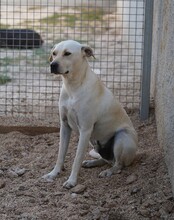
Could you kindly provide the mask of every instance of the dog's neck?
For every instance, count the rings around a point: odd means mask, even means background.
[[[85,77],[86,78],[88,73],[91,72],[91,66],[90,68],[89,64],[87,60],[84,60],[83,66],[82,64],[79,69],[75,72],[65,75],[62,76],[63,82],[68,93],[69,94],[71,94],[76,93],[79,88],[83,86],[83,82],[85,81]]]

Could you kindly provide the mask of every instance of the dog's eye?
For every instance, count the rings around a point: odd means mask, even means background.
[[[64,56],[68,56],[72,54],[70,52],[66,52],[65,51]]]

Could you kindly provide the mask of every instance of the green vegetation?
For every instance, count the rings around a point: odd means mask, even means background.
[[[64,32],[64,28],[70,29],[75,27],[79,28],[83,28],[82,32],[90,30],[92,34],[95,30],[96,32],[96,27],[104,27],[103,22],[105,25],[104,16],[107,13],[101,8],[75,7],[74,11],[69,8],[64,7],[60,12],[52,14],[49,16],[41,19],[35,20],[29,19],[25,20],[21,20],[20,27],[35,28],[45,33],[51,33],[47,37],[48,42],[52,45],[53,38],[55,43],[66,39],[55,39],[58,38],[63,38],[66,36],[60,36],[55,34],[54,39],[52,35],[53,35],[55,28],[59,29],[54,33],[57,33],[57,31]],[[26,54],[24,50],[18,51],[14,54],[9,54],[11,55],[6,54],[6,57],[2,56],[0,59],[1,72],[0,73],[0,85],[6,84],[11,81],[11,78],[7,76],[11,67],[26,65],[37,67],[47,67],[49,62],[48,63],[48,58],[50,54],[50,48],[41,47],[36,49],[30,50]],[[13,26],[2,24],[0,22],[0,29],[7,29]],[[79,42],[83,43],[87,41],[85,35],[83,38],[79,35]],[[40,5],[39,7],[29,8],[31,10],[40,9]]]
[[[89,9],[83,8],[81,11],[81,16],[82,20],[89,21],[93,21],[97,20],[98,21],[102,21],[104,13],[105,12],[101,9],[100,8],[96,9]]]
[[[48,52],[43,48],[36,48],[38,49],[34,49],[33,52],[32,56],[28,59],[27,60],[27,64],[30,64],[36,66],[47,66],[48,64],[48,56],[49,58],[50,51]]]
[[[27,9],[29,10],[33,10],[31,11],[35,10],[39,10],[44,7],[40,5],[35,5],[37,6],[32,6]]]
[[[46,56],[44,48],[36,48],[38,49],[34,49],[33,53],[34,51],[34,56],[38,56],[42,58],[46,58],[44,57]]]
[[[76,22],[81,22],[81,24],[85,25],[89,24],[90,21],[102,21],[103,19],[104,12],[103,10],[99,8],[100,9],[94,9],[82,8],[82,9],[77,12],[77,11],[73,13],[65,13],[65,12],[58,14],[59,13],[54,13],[54,14],[45,18],[41,19],[40,20],[41,23],[45,23],[47,24],[54,25],[58,23],[60,23],[67,26],[71,27],[75,26]]]
[[[1,74],[0,77],[0,85],[6,84],[7,82],[11,82],[11,78],[6,75]]]
[[[54,13],[54,14],[48,17],[41,19],[40,20],[41,23],[46,23],[51,25],[52,23],[52,25],[58,23],[56,22],[60,23],[61,21],[67,25],[68,26],[74,26],[75,24],[76,19],[77,19],[75,14],[62,14]]]
[[[57,14],[59,13],[54,13],[54,14],[45,18],[40,19],[41,24],[42,23],[53,24],[58,20],[60,19],[61,15]]]
[[[16,65],[18,65],[21,60],[26,58],[24,57],[26,56],[24,56],[18,55],[20,56],[8,57],[0,58],[0,66],[6,67]]]
[[[10,28],[10,25],[0,23],[0,29],[6,29]]]
[[[5,58],[0,58],[0,64],[1,66],[5,66],[12,65],[14,62],[14,58],[4,57]]]

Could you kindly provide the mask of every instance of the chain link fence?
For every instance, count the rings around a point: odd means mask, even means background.
[[[89,45],[93,48],[96,59],[91,59],[90,63],[95,72],[102,80],[107,87],[112,90],[115,95],[125,107],[132,109],[140,108],[142,62],[144,23],[144,0],[84,0],[80,1],[76,0],[69,1],[37,0],[33,1],[21,0],[1,0],[0,7],[0,116],[18,116],[33,117],[39,119],[45,119],[52,121],[58,120],[58,102],[61,85],[61,78],[53,76],[50,72],[48,59],[50,51],[53,45],[63,40],[72,39]]]

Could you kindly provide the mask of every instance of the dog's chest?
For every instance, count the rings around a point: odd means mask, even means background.
[[[77,130],[75,131],[79,130],[79,123],[77,114],[75,110],[76,109],[71,108],[73,109],[68,110],[68,112],[67,117],[69,126],[74,130]]]
[[[63,112],[62,116],[62,120],[67,122],[68,124],[71,128],[72,129],[76,131],[80,130],[79,129],[79,123],[78,116],[75,104],[72,102],[68,102],[66,105],[62,106],[62,112]]]

